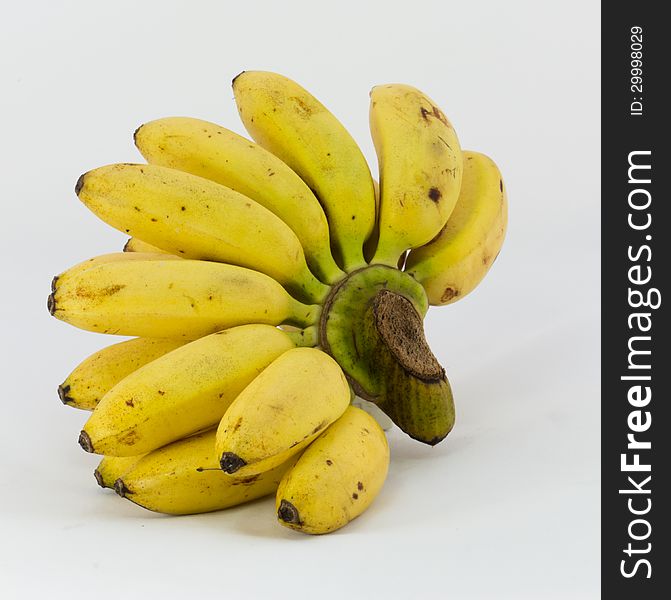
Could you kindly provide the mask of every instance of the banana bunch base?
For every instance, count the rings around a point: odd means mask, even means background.
[[[484,154],[462,150],[454,128],[438,105],[419,89],[400,84],[377,86],[371,91],[370,124],[380,169],[375,180],[359,147],[335,116],[302,86],[276,73],[247,71],[233,79],[234,98],[251,141],[213,123],[189,118],[165,118],[142,125],[133,138],[146,163],[107,165],[83,174],[74,188],[79,199],[103,221],[131,237],[122,250],[82,261],[54,278],[46,306],[57,319],[86,330],[132,338],[109,346],[84,359],[57,389],[62,403],[90,413],[78,437],[82,449],[102,456],[94,475],[99,485],[148,510],[177,515],[220,510],[275,493],[278,523],[303,533],[323,534],[340,528],[364,512],[382,490],[391,459],[385,433],[376,419],[357,406],[359,398],[371,403],[413,439],[433,446],[447,437],[455,422],[453,395],[446,373],[427,345],[422,322],[430,305],[446,305],[462,299],[479,284],[500,252],[507,225],[507,197],[498,167]]]

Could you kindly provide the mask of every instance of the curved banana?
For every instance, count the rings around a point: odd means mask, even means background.
[[[365,511],[380,491],[386,478],[390,458],[388,445],[384,432],[374,418],[361,409],[350,406],[341,417],[308,447],[295,465],[282,478],[276,496],[276,508],[279,522],[283,525],[305,533],[324,534],[342,527]]]
[[[150,253],[171,254],[164,250],[152,245],[145,242],[135,237],[130,237],[123,247],[123,252],[133,252]]]
[[[127,376],[104,396],[86,423],[80,437],[80,444],[86,451],[113,456],[132,456],[150,451],[186,436],[216,425],[237,395],[276,358],[295,346],[290,335],[269,325],[247,325],[229,329],[191,342],[149,363]]]
[[[180,170],[209,179],[226,186],[256,201],[282,219],[294,232],[302,244],[308,264],[314,273],[324,282],[333,284],[344,276],[334,260],[330,250],[328,224],[323,210],[312,192],[296,173],[277,157],[249,140],[213,123],[192,118],[173,117],[156,120],[141,126],[134,134],[136,146],[149,163]]]
[[[483,154],[475,152],[464,152],[464,174],[459,199],[452,215],[439,235],[427,245],[410,252],[405,271],[424,286],[431,304],[442,305],[454,302],[462,298],[476,287],[486,274],[498,255],[504,240],[507,226],[507,197],[500,171],[494,162]]]
[[[220,184],[177,170],[154,165],[115,164],[93,170],[79,177],[75,190],[80,199],[102,220],[122,231],[179,256],[230,263],[260,271],[272,277],[302,299],[321,300],[330,289],[317,280],[308,269],[300,242],[288,226],[271,212],[252,200]]]
[[[92,354],[81,362],[58,388],[59,397],[64,404],[80,409],[93,410],[103,396],[122,379],[142,366],[167,353],[183,345],[186,341],[180,340],[145,338],[136,338],[108,346]]]
[[[117,253],[115,260],[96,263],[85,262],[56,277],[48,304],[51,312],[56,318],[90,331],[143,337],[182,338],[191,339],[233,326],[250,323],[279,324],[286,321],[302,326],[312,324],[318,317],[320,307],[304,305],[293,298],[273,279],[256,271],[220,263],[176,258],[166,255],[154,255],[152,260],[143,260],[140,253]]]
[[[428,96],[411,86],[399,84],[375,86],[371,91],[370,127],[379,162],[381,198],[379,222],[379,239],[373,262],[396,267],[401,256],[405,251],[425,244],[437,235],[448,219],[457,201],[462,178],[462,156],[456,133],[443,113]]]
[[[350,271],[364,266],[363,245],[372,232],[375,220],[375,203],[373,183],[368,165],[356,143],[340,122],[312,95],[292,80],[274,73],[257,71],[244,71],[233,80],[233,89],[239,112],[245,127],[255,141],[287,163],[311,188],[324,208],[329,224],[333,243],[345,270]]]
[[[214,449],[215,431],[210,431],[181,440],[147,454],[115,481],[114,489],[119,495],[144,508],[161,513],[179,515],[201,513],[220,510],[271,494],[275,491],[282,476],[295,462],[296,456],[266,472],[251,477],[238,479],[230,477],[220,470]]]
[[[138,456],[122,457],[104,456],[94,472],[94,476],[99,486],[103,488],[114,489],[115,482],[127,472],[141,459],[143,455]]]
[[[350,402],[350,391],[344,375],[337,363],[327,354],[315,348],[297,348],[288,351],[278,358],[249,385],[234,401],[224,415],[219,425],[216,438],[216,451],[222,470],[239,478],[254,475],[274,467],[301,450],[342,414]]]

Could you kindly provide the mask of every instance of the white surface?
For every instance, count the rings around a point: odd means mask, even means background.
[[[2,416],[0,426],[0,593],[3,598],[450,598],[597,598],[599,579],[599,182],[599,19],[597,2],[339,2],[336,9],[316,2],[21,2],[4,2],[0,30],[2,209]],[[483,151],[499,162],[510,193],[510,229],[504,251],[480,289],[454,306],[431,310],[427,322],[429,341],[447,370],[457,396],[458,424],[447,440],[432,450],[393,432],[391,473],[383,493],[368,513],[339,532],[323,537],[303,537],[275,525],[271,500],[208,516],[167,518],[150,514],[96,487],[91,473],[98,460],[81,452],[75,441],[86,415],[60,405],[54,388],[81,358],[112,340],[74,329],[49,317],[45,304],[52,275],[89,256],[121,248],[125,237],[102,224],[77,201],[72,188],[80,172],[106,163],[138,160],[131,132],[144,121],[167,115],[189,115],[214,120],[242,133],[229,86],[230,79],[243,69],[272,69],[295,78],[323,100],[348,127],[376,168],[367,126],[368,91],[373,84],[395,81],[415,84],[433,97],[451,117],[464,147]]]

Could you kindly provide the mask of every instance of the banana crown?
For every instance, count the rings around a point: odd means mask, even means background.
[[[405,84],[382,84],[370,91],[370,129],[380,168],[374,179],[362,151],[337,117],[306,89],[285,76],[265,71],[245,71],[232,80],[235,103],[250,140],[212,122],[186,117],[163,117],[140,126],[133,139],[146,164],[120,163],[94,168],[77,179],[75,194],[96,216],[128,237],[122,250],[85,260],[54,277],[46,305],[55,318],[85,330],[133,337],[102,349],[82,361],[57,389],[63,404],[91,412],[78,440],[84,450],[104,456],[94,475],[100,485],[145,508],[171,514],[189,514],[221,509],[276,492],[276,514],[281,525],[317,535],[338,529],[363,512],[381,490],[390,460],[385,433],[371,415],[350,405],[354,397],[373,403],[410,437],[432,446],[446,437],[456,421],[453,394],[446,372],[427,344],[422,324],[429,305],[452,304],[479,285],[500,252],[507,226],[507,195],[498,166],[484,154],[464,150],[444,110],[424,92]]]

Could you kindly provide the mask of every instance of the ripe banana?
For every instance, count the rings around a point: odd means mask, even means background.
[[[384,432],[374,418],[359,408],[349,406],[343,415],[311,444],[281,480],[276,496],[276,508],[279,522],[283,525],[305,533],[324,534],[342,527],[365,511],[380,491],[386,478],[390,458],[388,445]]]
[[[218,125],[197,119],[174,117],[156,120],[141,126],[135,133],[134,139],[137,147],[149,163],[180,170],[209,179],[226,186],[254,200],[275,214],[291,228],[302,244],[309,267],[323,282],[334,283],[344,276],[332,257],[329,242],[328,224],[322,208],[312,192],[299,176],[278,158],[258,145]]]
[[[237,477],[245,477],[257,474],[275,467],[304,448],[344,412],[349,403],[351,395],[346,379],[339,366],[330,356],[315,348],[296,348],[284,353],[244,389],[227,410],[219,425],[216,438],[216,449],[222,470]]]
[[[311,325],[318,317],[320,307],[304,305],[293,298],[275,281],[262,273],[227,264],[178,258],[167,255],[143,255],[139,253],[118,253],[108,260],[102,256],[99,262],[85,262],[56,277],[48,303],[51,313],[57,318],[83,329],[97,332],[146,337],[174,337],[191,339],[233,326],[250,323],[279,324],[286,321],[300,326]],[[153,257],[143,260],[143,256]]]
[[[99,168],[82,175],[77,182],[75,191],[88,208],[104,221],[122,231],[179,256],[230,263],[260,271],[275,279],[300,298],[314,301],[323,298],[329,288],[317,280],[308,269],[300,242],[288,226],[271,212],[252,200],[220,184],[177,170],[154,165],[117,164]]]
[[[183,345],[184,341],[178,340],[147,338],[136,338],[108,346],[92,354],[78,365],[58,388],[59,397],[63,403],[79,409],[92,410],[107,392],[125,377],[147,363]]]
[[[122,475],[114,484],[115,491],[121,496],[147,509],[158,512],[177,515],[200,513],[220,510],[271,494],[275,491],[282,476],[295,462],[295,456],[270,470],[247,478],[231,478],[220,470],[214,449],[215,431],[210,431],[181,440],[147,454]]]
[[[94,472],[94,476],[100,487],[114,489],[115,482],[127,472],[141,459],[143,455],[138,456],[120,457],[104,456]]]
[[[373,182],[366,160],[354,140],[338,120],[312,95],[292,80],[277,74],[258,71],[244,71],[233,80],[233,89],[239,112],[246,129],[259,144],[277,156],[298,173],[314,192],[324,208],[337,255],[348,272],[364,266],[363,245],[373,230],[375,219],[375,200]]]
[[[464,152],[464,174],[458,203],[448,222],[438,236],[428,244],[410,252],[405,271],[424,286],[431,304],[438,305],[449,304],[462,298],[476,287],[486,274],[498,255],[504,240],[507,224],[507,197],[500,171],[494,162],[483,154],[475,152]]]
[[[436,236],[450,216],[457,200],[462,179],[462,156],[456,133],[444,114],[428,96],[408,85],[391,84],[374,87],[371,92],[370,127],[379,162],[381,199],[379,222],[379,240],[373,262],[396,267],[401,256],[407,249],[424,245]]]
[[[247,325],[229,329],[195,340],[143,366],[123,379],[104,396],[87,421],[80,436],[80,444],[87,452],[115,456],[132,456],[150,451],[186,436],[216,425],[239,393],[277,357],[295,346],[291,335],[269,325]]]
[[[165,251],[157,247],[147,243],[135,237],[130,237],[126,243],[123,248],[123,252],[132,252],[151,253],[170,254]]]

